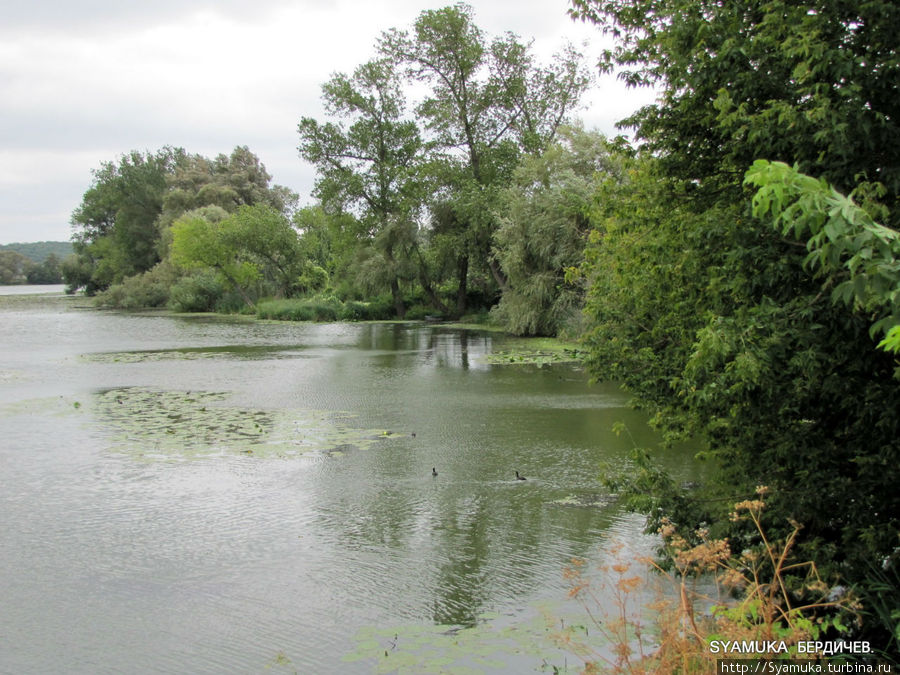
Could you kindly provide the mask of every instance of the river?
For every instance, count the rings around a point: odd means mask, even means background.
[[[642,534],[642,519],[623,510],[598,482],[602,464],[624,468],[632,445],[657,441],[642,415],[626,407],[626,396],[613,385],[589,385],[585,374],[573,364],[495,365],[490,358],[507,344],[503,335],[428,324],[335,324],[263,323],[237,318],[113,313],[86,309],[83,298],[0,297],[0,606],[0,673],[208,673],[535,672],[578,662],[549,643],[547,625],[576,613],[562,571],[574,556],[602,566],[616,542],[625,542],[631,555],[648,553],[655,542]],[[668,465],[686,477],[694,470],[686,453],[674,453]],[[616,422],[627,424],[627,434],[611,433]]]

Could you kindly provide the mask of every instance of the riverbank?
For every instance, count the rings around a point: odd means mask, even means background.
[[[72,309],[92,309],[133,314],[229,322],[242,321],[253,323],[278,325],[300,323],[431,325],[446,330],[459,330],[476,331],[489,334],[499,341],[496,349],[485,357],[486,362],[495,365],[543,365],[559,363],[581,363],[587,354],[577,340],[548,337],[528,337],[511,335],[500,326],[488,322],[486,314],[465,317],[460,321],[442,321],[431,317],[415,319],[384,319],[342,318],[330,313],[320,318],[290,318],[286,316],[274,317],[266,313],[246,314],[242,313],[228,314],[213,312],[177,312],[165,309],[125,310],[97,307],[92,300],[80,294],[64,295],[61,286],[58,292],[50,293],[5,295],[0,291],[0,307],[29,308],[61,303]]]

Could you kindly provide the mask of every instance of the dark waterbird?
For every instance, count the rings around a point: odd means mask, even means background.
[[[435,477],[438,475],[436,468],[433,467],[432,472],[432,476]]]
[[[516,475],[516,479],[519,480],[523,481],[527,478],[519,474],[519,473],[516,469],[515,473]]]

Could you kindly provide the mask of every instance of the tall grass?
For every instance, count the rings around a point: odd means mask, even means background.
[[[710,540],[705,532],[698,532],[702,543],[691,547],[673,524],[665,521],[659,531],[665,545],[666,569],[653,559],[628,560],[620,558],[600,570],[600,590],[581,560],[573,560],[564,573],[570,584],[570,596],[579,599],[587,612],[592,632],[603,640],[588,640],[585,626],[570,626],[555,633],[556,643],[583,661],[582,674],[641,675],[699,674],[716,673],[717,661],[730,655],[711,648],[714,643],[753,643],[761,647],[773,641],[787,647],[782,653],[730,654],[739,658],[812,658],[816,655],[799,652],[799,642],[829,638],[848,632],[841,618],[858,616],[859,607],[852,597],[838,594],[821,580],[813,562],[795,562],[791,553],[801,526],[796,523],[786,541],[770,542],[760,522],[766,488],[760,487],[757,498],[736,504],[731,518],[749,520],[755,527],[760,541],[755,548],[733,553],[727,540]],[[649,565],[660,584],[653,603],[645,604],[648,581],[634,570],[635,564]]]
[[[306,321],[315,322],[378,320],[391,318],[393,310],[389,302],[362,302],[353,300],[341,301],[333,296],[315,296],[310,298],[285,299],[262,301],[257,306],[257,316],[262,319],[290,321]]]

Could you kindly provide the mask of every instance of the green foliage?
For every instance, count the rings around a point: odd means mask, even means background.
[[[879,347],[891,352],[900,353],[900,326],[893,326],[888,332],[885,338],[879,343]]]
[[[694,437],[715,469],[715,480],[682,504],[654,503],[687,528],[706,521],[714,532],[741,544],[748,535],[718,505],[752,494],[755,484],[774,488],[764,516],[766,531],[786,538],[789,517],[805,526],[796,540],[799,554],[849,582],[865,584],[869,562],[897,565],[900,503],[895,484],[900,452],[900,393],[891,356],[875,348],[869,329],[887,330],[895,319],[894,241],[899,211],[897,97],[890,94],[900,74],[895,35],[900,24],[900,8],[892,2],[788,4],[768,0],[749,6],[736,2],[573,0],[576,14],[598,23],[616,42],[604,58],[604,68],[622,67],[631,83],[655,83],[661,97],[629,119],[650,159],[631,167],[624,187],[601,185],[598,220],[584,270],[591,282],[588,303],[590,369],[596,377],[621,379],[670,437]],[[755,219],[741,179],[759,153],[823,177],[838,190],[860,197],[864,210],[815,180],[779,173],[780,165],[763,165],[766,188],[756,202],[757,211],[782,217],[776,229]]]
[[[256,310],[257,316],[262,319],[290,321],[315,321],[324,322],[337,320],[341,312],[342,304],[334,297],[316,297],[304,299],[290,299],[267,301],[260,302]]]
[[[804,524],[797,549],[828,573],[863,583],[867,562],[896,559],[899,504],[894,484],[898,453],[900,395],[890,357],[877,351],[869,335],[870,317],[856,315],[823,297],[821,283],[802,268],[807,249],[779,239],[775,230],[758,228],[739,206],[723,205],[695,213],[651,163],[629,171],[629,182],[601,188],[598,218],[585,268],[591,282],[587,304],[589,369],[596,378],[621,380],[670,439],[694,438],[711,464],[711,481],[695,492],[685,493],[654,466],[646,453],[636,454],[634,471],[616,485],[657,524],[664,515],[691,528],[705,522],[713,532],[742,546],[750,535],[730,521],[722,505],[753,493],[755,485],[771,485],[776,491],[766,512],[767,530],[785,537],[788,518]]]
[[[302,293],[310,293],[323,290],[327,285],[329,280],[329,276],[327,271],[321,267],[307,260],[302,267],[302,273],[295,284],[296,289]]]
[[[653,161],[621,157],[624,180],[600,179],[584,266],[581,271],[589,285],[586,303],[587,329],[584,340],[590,351],[588,365],[595,377],[622,382],[648,408],[667,408],[669,436],[678,436],[678,399],[672,399],[673,387],[690,356],[693,339],[705,322],[699,307],[705,302],[703,284],[709,270],[715,270],[722,262],[700,256],[709,229],[714,232],[729,217],[728,211],[699,217],[669,196],[674,189]],[[702,252],[707,256],[721,254],[724,250],[716,246]]]
[[[91,282],[94,271],[92,260],[86,256],[72,255],[65,259],[61,265],[61,270],[63,281],[66,285],[66,293],[72,294],[81,288],[87,288]]]
[[[95,301],[98,306],[128,310],[165,307],[169,300],[170,289],[178,277],[178,272],[170,263],[163,261],[144,273],[126,278],[121,282],[113,285],[97,295]]]
[[[49,256],[53,255],[59,260],[63,260],[74,252],[71,242],[55,241],[40,241],[42,242],[20,243],[13,243],[4,245],[0,245],[0,251],[7,250],[18,252],[36,263],[43,263]]]
[[[31,268],[26,275],[29,284],[58,284],[63,282],[61,263],[60,259],[54,254],[50,253],[44,260]]]
[[[607,142],[601,134],[571,127],[560,130],[559,140],[537,157],[526,157],[514,173],[512,184],[501,193],[498,206],[500,226],[495,236],[494,256],[507,279],[507,287],[493,313],[509,332],[519,335],[555,335],[578,321],[583,304],[584,289],[580,279],[565,272],[582,265],[595,189],[595,175],[615,173]]]
[[[860,3],[759,1],[752,3],[711,0],[571,0],[574,16],[594,22],[614,39],[614,47],[606,52],[601,65],[608,72],[620,69],[620,76],[633,85],[652,84],[661,92],[657,102],[640,110],[624,123],[634,127],[648,149],[661,158],[668,174],[697,180],[696,189],[713,200],[724,190],[737,199],[740,177],[758,156],[799,165],[800,171],[822,177],[847,195],[860,180],[883,184],[887,191],[886,203],[893,215],[886,225],[896,228],[900,217],[900,168],[895,159],[900,153],[900,101],[895,92],[900,70],[896,36],[900,30],[900,7],[892,0],[873,0]]]
[[[176,220],[172,227],[171,259],[176,266],[189,270],[209,268],[218,272],[227,286],[239,293],[249,307],[254,305],[253,298],[268,290],[283,296],[289,295],[301,273],[303,263],[299,238],[287,218],[270,207],[262,205],[241,206],[234,214],[214,223],[202,210],[191,211]]]
[[[384,59],[360,65],[351,77],[339,73],[322,87],[327,112],[350,122],[346,129],[340,122],[321,124],[311,118],[303,118],[299,126],[301,155],[316,166],[319,172],[315,192],[330,211],[355,210],[367,236],[360,241],[378,252],[378,258],[370,258],[370,268],[379,262],[377,276],[393,294],[397,314],[402,317],[405,311],[400,288],[401,279],[410,275],[411,250],[416,244],[415,218],[421,202],[422,187],[418,175],[422,144],[417,124],[403,118],[405,101],[400,81],[391,63]]]
[[[8,250],[0,250],[0,284],[9,285],[26,283],[28,271],[33,267],[33,263],[23,255],[14,251]]]
[[[256,156],[245,147],[237,147],[230,156],[220,155],[214,160],[187,155],[183,149],[166,147],[154,154],[133,151],[114,162],[106,162],[93,173],[93,182],[72,216],[73,238],[77,261],[63,266],[63,275],[71,290],[82,288],[91,295],[127,278],[145,272],[168,255],[171,239],[170,224],[186,211],[201,209],[207,218],[214,221],[220,219],[215,213],[227,214],[238,211],[240,207],[260,204],[281,213],[292,209],[297,197],[284,187],[268,185],[270,178]]]
[[[832,289],[831,298],[858,312],[879,317],[872,326],[871,333],[886,333],[900,326],[900,233],[876,223],[866,211],[822,181],[802,174],[785,164],[758,160],[747,173],[746,182],[759,188],[753,199],[754,214],[761,218],[772,214],[776,226],[784,235],[807,240],[808,253],[803,265],[822,280],[823,290]],[[888,347],[893,343],[885,341],[884,346]]]
[[[7,247],[0,247],[0,284],[10,285],[15,284],[55,284],[62,283],[61,261],[53,252],[37,262],[15,248],[27,245],[11,245]]]
[[[579,100],[590,79],[582,68],[580,54],[569,48],[548,67],[536,65],[528,46],[511,33],[490,40],[474,22],[472,7],[462,3],[421,12],[409,31],[393,29],[382,34],[378,48],[384,56],[404,66],[409,79],[430,86],[416,112],[424,123],[431,149],[427,172],[438,194],[433,220],[442,224],[435,228],[433,245],[442,255],[439,266],[455,275],[457,283],[455,315],[466,312],[470,279],[478,284],[481,293],[492,300],[507,281],[491,254],[492,238],[499,224],[494,214],[499,189],[508,181],[522,153],[538,154],[548,145]],[[420,281],[437,309],[445,311],[436,296],[420,266]],[[417,256],[421,266],[425,256]]]
[[[380,320],[391,318],[393,310],[391,298],[387,296],[370,302],[363,302],[351,300],[343,302],[331,295],[322,295],[309,298],[261,301],[257,307],[257,316],[262,319],[289,321],[315,321],[319,322]]]
[[[184,158],[184,150],[166,147],[154,154],[134,151],[119,158],[118,163],[107,162],[93,172],[93,183],[85,193],[81,205],[72,213],[73,237],[74,245],[79,261],[79,266],[63,270],[78,273],[65,279],[71,287],[84,286],[87,293],[92,295],[127,277],[147,271],[160,260],[158,251],[159,231],[155,223],[161,212],[166,188],[166,177],[172,173],[176,164]],[[88,267],[91,274],[83,275]]]
[[[246,146],[237,146],[228,157],[222,153],[213,159],[197,155],[185,156],[167,179],[168,189],[164,198],[163,211],[160,216],[159,228],[163,231],[179,216],[185,212],[208,206],[216,206],[229,213],[237,211],[239,207],[259,204],[266,205],[280,212],[288,213],[293,210],[298,196],[283,186],[270,186],[271,177],[256,155]]]
[[[64,242],[39,242],[32,244],[18,244],[0,245],[0,284],[57,284],[62,283],[61,259],[56,252],[66,252],[71,255],[72,245]]]
[[[179,312],[207,312],[214,311],[223,297],[225,289],[217,274],[211,269],[202,269],[183,276],[176,281],[169,290],[168,306],[173,310]]]
[[[345,291],[342,296],[352,295],[356,290],[353,285],[356,252],[361,242],[365,241],[367,237],[365,226],[351,214],[344,212],[330,213],[320,206],[312,206],[298,210],[293,217],[294,226],[299,232],[301,253],[305,259],[304,272],[309,264],[324,269],[329,279],[345,286]],[[301,292],[305,291],[301,275]]]

